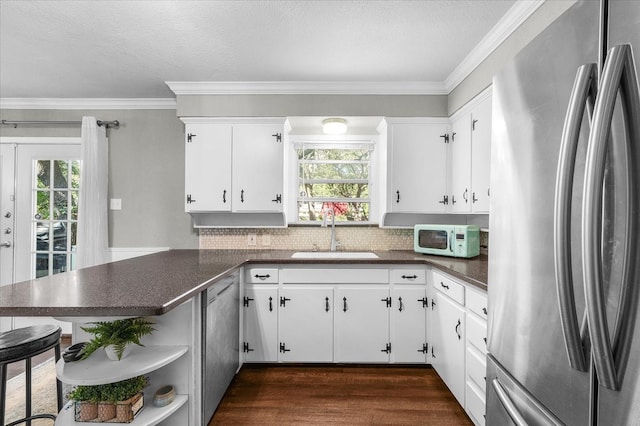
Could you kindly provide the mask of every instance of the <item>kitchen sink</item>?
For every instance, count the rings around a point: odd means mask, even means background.
[[[379,256],[372,252],[296,252],[291,256],[292,258],[313,259],[374,259]]]

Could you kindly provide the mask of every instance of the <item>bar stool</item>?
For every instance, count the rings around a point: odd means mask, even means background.
[[[10,426],[26,422],[29,426],[32,420],[38,418],[46,418],[55,420],[56,416],[52,414],[31,415],[31,389],[32,385],[31,358],[55,347],[55,357],[56,363],[60,358],[60,342],[61,328],[53,325],[36,325],[0,333],[0,425],[4,425],[6,396],[7,364],[25,360],[26,417],[20,420],[11,423],[5,426]],[[57,391],[57,401],[58,413],[62,408],[62,386],[60,381],[56,379]]]

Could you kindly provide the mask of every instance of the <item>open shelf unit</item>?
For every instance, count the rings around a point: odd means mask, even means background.
[[[119,361],[109,360],[102,348],[96,351],[85,360],[67,363],[60,359],[55,366],[58,379],[63,382],[74,385],[96,385],[116,382],[154,371],[178,359],[188,351],[188,345],[149,345],[144,347],[135,346],[128,356]]]
[[[163,407],[157,407],[153,406],[153,395],[148,396],[145,394],[144,408],[138,414],[132,422],[127,424],[134,426],[143,425],[154,425],[162,421],[170,416],[186,403],[188,399],[188,395],[177,395],[172,403]],[[69,401],[60,412],[55,422],[55,426],[94,426],[98,424],[115,424],[110,422],[101,423],[93,422],[76,422],[74,419],[74,405],[73,401]]]

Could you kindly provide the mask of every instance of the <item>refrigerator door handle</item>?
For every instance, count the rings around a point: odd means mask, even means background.
[[[571,258],[571,205],[576,156],[584,113],[586,108],[590,122],[593,112],[593,108],[597,93],[597,66],[594,62],[580,66],[577,72],[568,107],[562,134],[556,181],[554,209],[554,259],[556,279],[556,286],[563,333],[570,367],[576,370],[586,372],[588,367],[584,341],[581,335],[576,311]]]
[[[619,390],[632,336],[631,324],[634,313],[634,300],[638,294],[635,289],[637,254],[638,214],[638,191],[640,187],[637,168],[640,164],[640,155],[637,143],[640,137],[640,96],[632,53],[629,45],[619,45],[610,49],[603,71],[600,89],[595,107],[592,127],[587,150],[582,219],[582,237],[583,267],[588,328],[592,346],[593,358],[599,382],[603,386],[612,390]],[[603,187],[607,150],[614,108],[618,92],[620,92],[627,133],[627,184],[626,238],[622,245],[626,250],[624,254],[621,295],[615,327],[613,344],[609,334],[606,312],[606,296],[603,284],[601,245]]]
[[[505,409],[511,420],[518,426],[527,426],[527,423],[520,413],[515,405],[509,397],[497,378],[493,378],[492,385],[498,399]]]

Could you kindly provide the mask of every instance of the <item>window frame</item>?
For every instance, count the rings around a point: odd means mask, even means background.
[[[290,135],[288,139],[290,147],[286,150],[285,163],[288,171],[285,175],[285,180],[289,195],[286,199],[286,209],[289,225],[312,226],[321,226],[321,221],[305,221],[299,219],[298,207],[300,182],[299,171],[300,163],[297,150],[302,144],[314,145],[318,147],[334,145],[339,146],[345,146],[349,145],[370,147],[368,184],[369,188],[369,220],[360,222],[344,221],[336,221],[337,226],[364,226],[377,225],[380,208],[380,198],[378,194],[379,146],[379,135]]]

